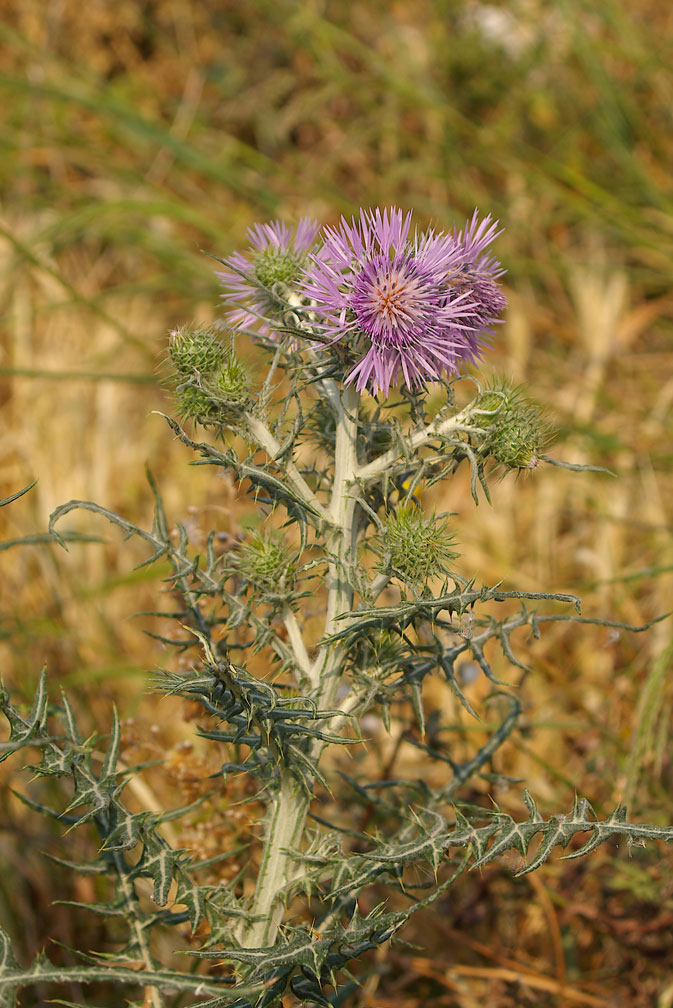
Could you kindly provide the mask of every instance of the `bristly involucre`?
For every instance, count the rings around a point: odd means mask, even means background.
[[[221,330],[214,325],[201,328],[176,330],[170,334],[169,355],[175,370],[173,377],[176,387],[176,395],[183,417],[196,419],[202,423],[218,423],[225,424],[240,415],[250,404],[250,376],[246,367],[236,357],[232,337],[228,346],[223,340]]]
[[[226,269],[217,273],[226,290],[225,298],[237,304],[226,313],[230,324],[255,329],[267,335],[272,334],[272,328],[266,320],[267,316],[278,316],[278,301],[273,292],[276,285],[286,288],[293,288],[302,273],[308,252],[312,247],[319,228],[318,222],[303,216],[293,231],[284,221],[277,220],[273,222],[253,225],[248,231],[250,246],[248,253],[234,252],[226,262]]]
[[[487,430],[485,445],[492,457],[508,470],[535,469],[544,450],[554,435],[554,431],[540,408],[525,396],[523,389],[499,378],[484,389],[476,401],[480,422]]]
[[[380,537],[382,562],[381,569],[389,569],[407,583],[418,589],[422,588],[431,577],[449,573],[452,562],[459,555],[453,550],[454,538],[445,521],[431,517],[426,519],[420,507],[410,502],[401,504],[388,518]]]
[[[484,251],[497,234],[497,224],[487,217],[480,222],[476,212],[464,231],[447,234],[430,230],[410,235],[411,217],[397,208],[383,209],[362,210],[350,223],[343,217],[337,228],[324,228],[324,244],[319,255],[312,254],[300,289],[324,320],[324,329],[333,341],[347,344],[354,365],[345,379],[359,388],[386,395],[401,375],[409,389],[458,370],[459,364],[478,360],[505,301],[495,281],[503,272],[498,262]]]
[[[254,531],[242,545],[238,565],[241,572],[248,580],[252,587],[260,594],[266,596],[278,597],[291,588],[295,573],[295,566],[288,546],[282,536],[276,532],[259,533]]]

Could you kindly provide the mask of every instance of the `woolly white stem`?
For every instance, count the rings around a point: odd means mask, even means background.
[[[467,424],[474,409],[474,404],[470,404],[461,411],[453,416],[440,420],[436,420],[423,429],[416,432],[406,439],[407,453],[412,456],[421,447],[435,438],[443,436],[455,431],[473,430]],[[354,474],[354,478],[361,484],[369,483],[385,472],[400,458],[401,452],[394,447],[368,464],[357,469]]]
[[[358,393],[352,388],[344,390],[338,408],[334,479],[328,511],[319,504],[299,473],[287,466],[286,472],[295,489],[327,519],[328,593],[324,637],[334,633],[336,628],[335,616],[352,609],[353,592],[348,575],[356,560],[354,473],[357,465]],[[254,920],[241,935],[242,944],[252,949],[273,946],[284,911],[282,895],[293,879],[292,862],[294,852],[300,844],[311,798],[290,771],[281,768],[277,789],[267,808],[263,854],[251,911]],[[314,688],[313,692],[319,707],[330,707],[335,700],[344,665],[344,648],[340,645],[321,645],[315,662],[311,665],[294,614],[284,614],[291,646],[300,666],[305,662]],[[279,447],[266,427],[250,418],[250,429],[260,444],[271,456]],[[316,759],[323,747],[317,744],[313,754]]]
[[[283,621],[288,634],[288,640],[291,647],[296,665],[302,679],[307,679],[313,686],[312,679],[312,664],[306,648],[302,633],[297,620],[295,614],[290,607],[286,605],[283,611]]]
[[[344,390],[342,398],[342,410],[337,423],[334,479],[329,509],[331,528],[327,536],[328,570],[327,582],[328,588],[327,610],[323,637],[327,638],[339,629],[335,618],[340,614],[352,610],[353,590],[348,581],[348,571],[356,564],[354,519],[357,501],[354,482],[357,465],[357,440],[359,394],[352,386]],[[313,679],[319,684],[316,697],[319,707],[328,708],[334,704],[341,676],[343,661],[343,649],[342,645],[322,644],[313,666]]]
[[[281,891],[289,882],[293,851],[298,845],[303,831],[309,799],[297,780],[288,771],[281,771],[279,788],[267,808],[263,854],[250,915],[256,918],[242,937],[242,946],[250,948],[261,948],[273,945],[284,911]]]
[[[302,500],[316,511],[323,520],[329,520],[329,516],[321,503],[291,460],[286,460],[283,464],[285,474],[293,489]],[[255,440],[266,452],[271,459],[275,459],[281,450],[281,445],[269,429],[262,421],[250,414],[245,414],[245,419],[249,430]]]

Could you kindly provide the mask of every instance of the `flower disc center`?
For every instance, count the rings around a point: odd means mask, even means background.
[[[374,342],[397,346],[411,342],[421,336],[438,301],[435,287],[412,255],[405,254],[391,259],[385,255],[380,255],[365,266],[355,282],[351,305],[364,332]]]

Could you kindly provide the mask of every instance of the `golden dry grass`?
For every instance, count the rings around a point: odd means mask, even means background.
[[[241,243],[252,220],[309,212],[328,220],[359,205],[397,201],[444,227],[478,206],[499,215],[506,229],[497,249],[508,267],[509,311],[488,366],[523,383],[556,419],[561,431],[552,455],[609,467],[617,477],[542,468],[526,479],[507,478],[493,487],[493,506],[473,507],[464,475],[427,498],[436,509],[454,511],[464,573],[527,590],[572,591],[584,596],[583,613],[639,624],[669,610],[672,595],[673,213],[670,46],[672,13],[660,4],[611,0],[598,10],[575,0],[558,4],[537,0],[500,7],[489,28],[477,3],[386,4],[122,2],[117,4],[2,0],[1,85],[7,120],[0,166],[0,417],[0,497],[38,478],[32,493],[3,510],[0,541],[44,530],[52,507],[72,498],[93,499],[142,523],[152,520],[144,464],[157,476],[171,520],[232,531],[251,507],[189,460],[153,410],[171,411],[170,400],[157,380],[167,331],[178,322],[215,318],[219,293],[202,248],[221,255]],[[446,903],[405,936],[425,951],[392,950],[350,1002],[353,1006],[427,1003],[468,1008],[487,999],[495,1006],[600,1004],[671,1008],[672,854],[660,849],[598,852],[589,862],[553,863],[531,879],[512,881],[510,864],[461,881]],[[539,642],[520,641],[533,667],[520,686],[526,726],[498,756],[497,770],[525,780],[546,814],[569,807],[575,788],[604,812],[626,797],[634,817],[671,822],[671,621],[643,636],[567,624],[547,628]],[[164,659],[132,613],[157,607],[161,573],[129,574],[141,553],[106,529],[77,519],[77,527],[105,535],[105,546],[17,547],[0,554],[3,600],[0,651],[4,680],[26,698],[45,661],[53,688],[68,686],[91,729],[117,700],[126,717],[129,754],[168,753],[172,773],[196,774],[204,752],[179,748],[189,731],[175,705],[146,698],[146,672]],[[0,833],[2,872],[0,911],[27,955],[55,931],[64,942],[78,943],[77,923],[49,903],[63,882],[38,855],[50,838],[14,804]],[[147,781],[157,803],[180,799],[169,772]],[[427,702],[461,720],[444,688],[430,684]],[[402,742],[396,759],[412,774],[420,753]],[[517,787],[497,799],[517,808]],[[470,688],[475,704],[486,691],[479,680]],[[473,744],[470,726],[462,722],[462,745]]]

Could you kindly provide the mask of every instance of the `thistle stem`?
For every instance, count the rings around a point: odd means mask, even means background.
[[[337,422],[334,479],[329,507],[331,527],[327,536],[328,568],[327,581],[328,589],[327,610],[323,637],[327,638],[338,630],[336,618],[339,614],[352,610],[354,589],[350,586],[348,574],[356,562],[355,550],[356,546],[354,519],[357,500],[357,488],[354,481],[357,464],[357,443],[359,393],[351,386],[343,391],[341,411]],[[322,644],[313,667],[313,679],[319,683],[316,697],[319,707],[328,708],[332,706],[336,697],[343,667],[343,645]]]
[[[292,859],[300,843],[310,802],[310,795],[289,770],[281,767],[277,787],[267,807],[263,854],[251,911],[253,919],[242,936],[242,944],[249,948],[261,948],[273,945],[283,916],[283,893],[292,881]],[[349,573],[355,562],[356,537],[354,519],[357,501],[354,474],[357,463],[357,440],[359,394],[352,387],[343,391],[338,407],[334,478],[328,510],[321,509],[328,519],[327,545],[328,561],[328,593],[324,637],[331,635],[336,629],[335,617],[352,608],[353,596]],[[313,665],[307,664],[318,707],[329,707],[334,703],[343,670],[345,653],[342,645],[322,644]],[[298,624],[284,614],[290,642],[299,663],[309,660]],[[318,742],[312,752],[314,760],[319,758],[323,745]]]
[[[273,945],[283,914],[282,890],[291,881],[290,868],[294,850],[297,846],[302,834],[310,799],[293,775],[285,770],[281,770],[279,787],[267,808],[263,854],[251,912],[254,919],[243,938],[242,944],[249,948],[260,948]]]
[[[299,497],[315,511],[325,521],[328,517],[322,504],[311,489],[292,461],[288,459],[284,464],[284,471],[292,487]],[[266,425],[259,419],[251,414],[245,414],[245,419],[249,430],[253,437],[272,460],[281,452],[281,445]]]
[[[288,604],[283,609],[283,621],[288,635],[288,639],[300,678],[308,681],[313,685],[312,677],[313,667],[305,645],[304,639],[295,614]]]
[[[475,407],[472,403],[455,415],[434,421],[426,427],[414,433],[407,439],[408,453],[413,456],[419,448],[436,438],[444,436],[452,432],[473,429],[467,424]],[[396,448],[392,448],[368,464],[357,469],[354,474],[354,478],[363,485],[374,481],[400,459],[401,452]]]

